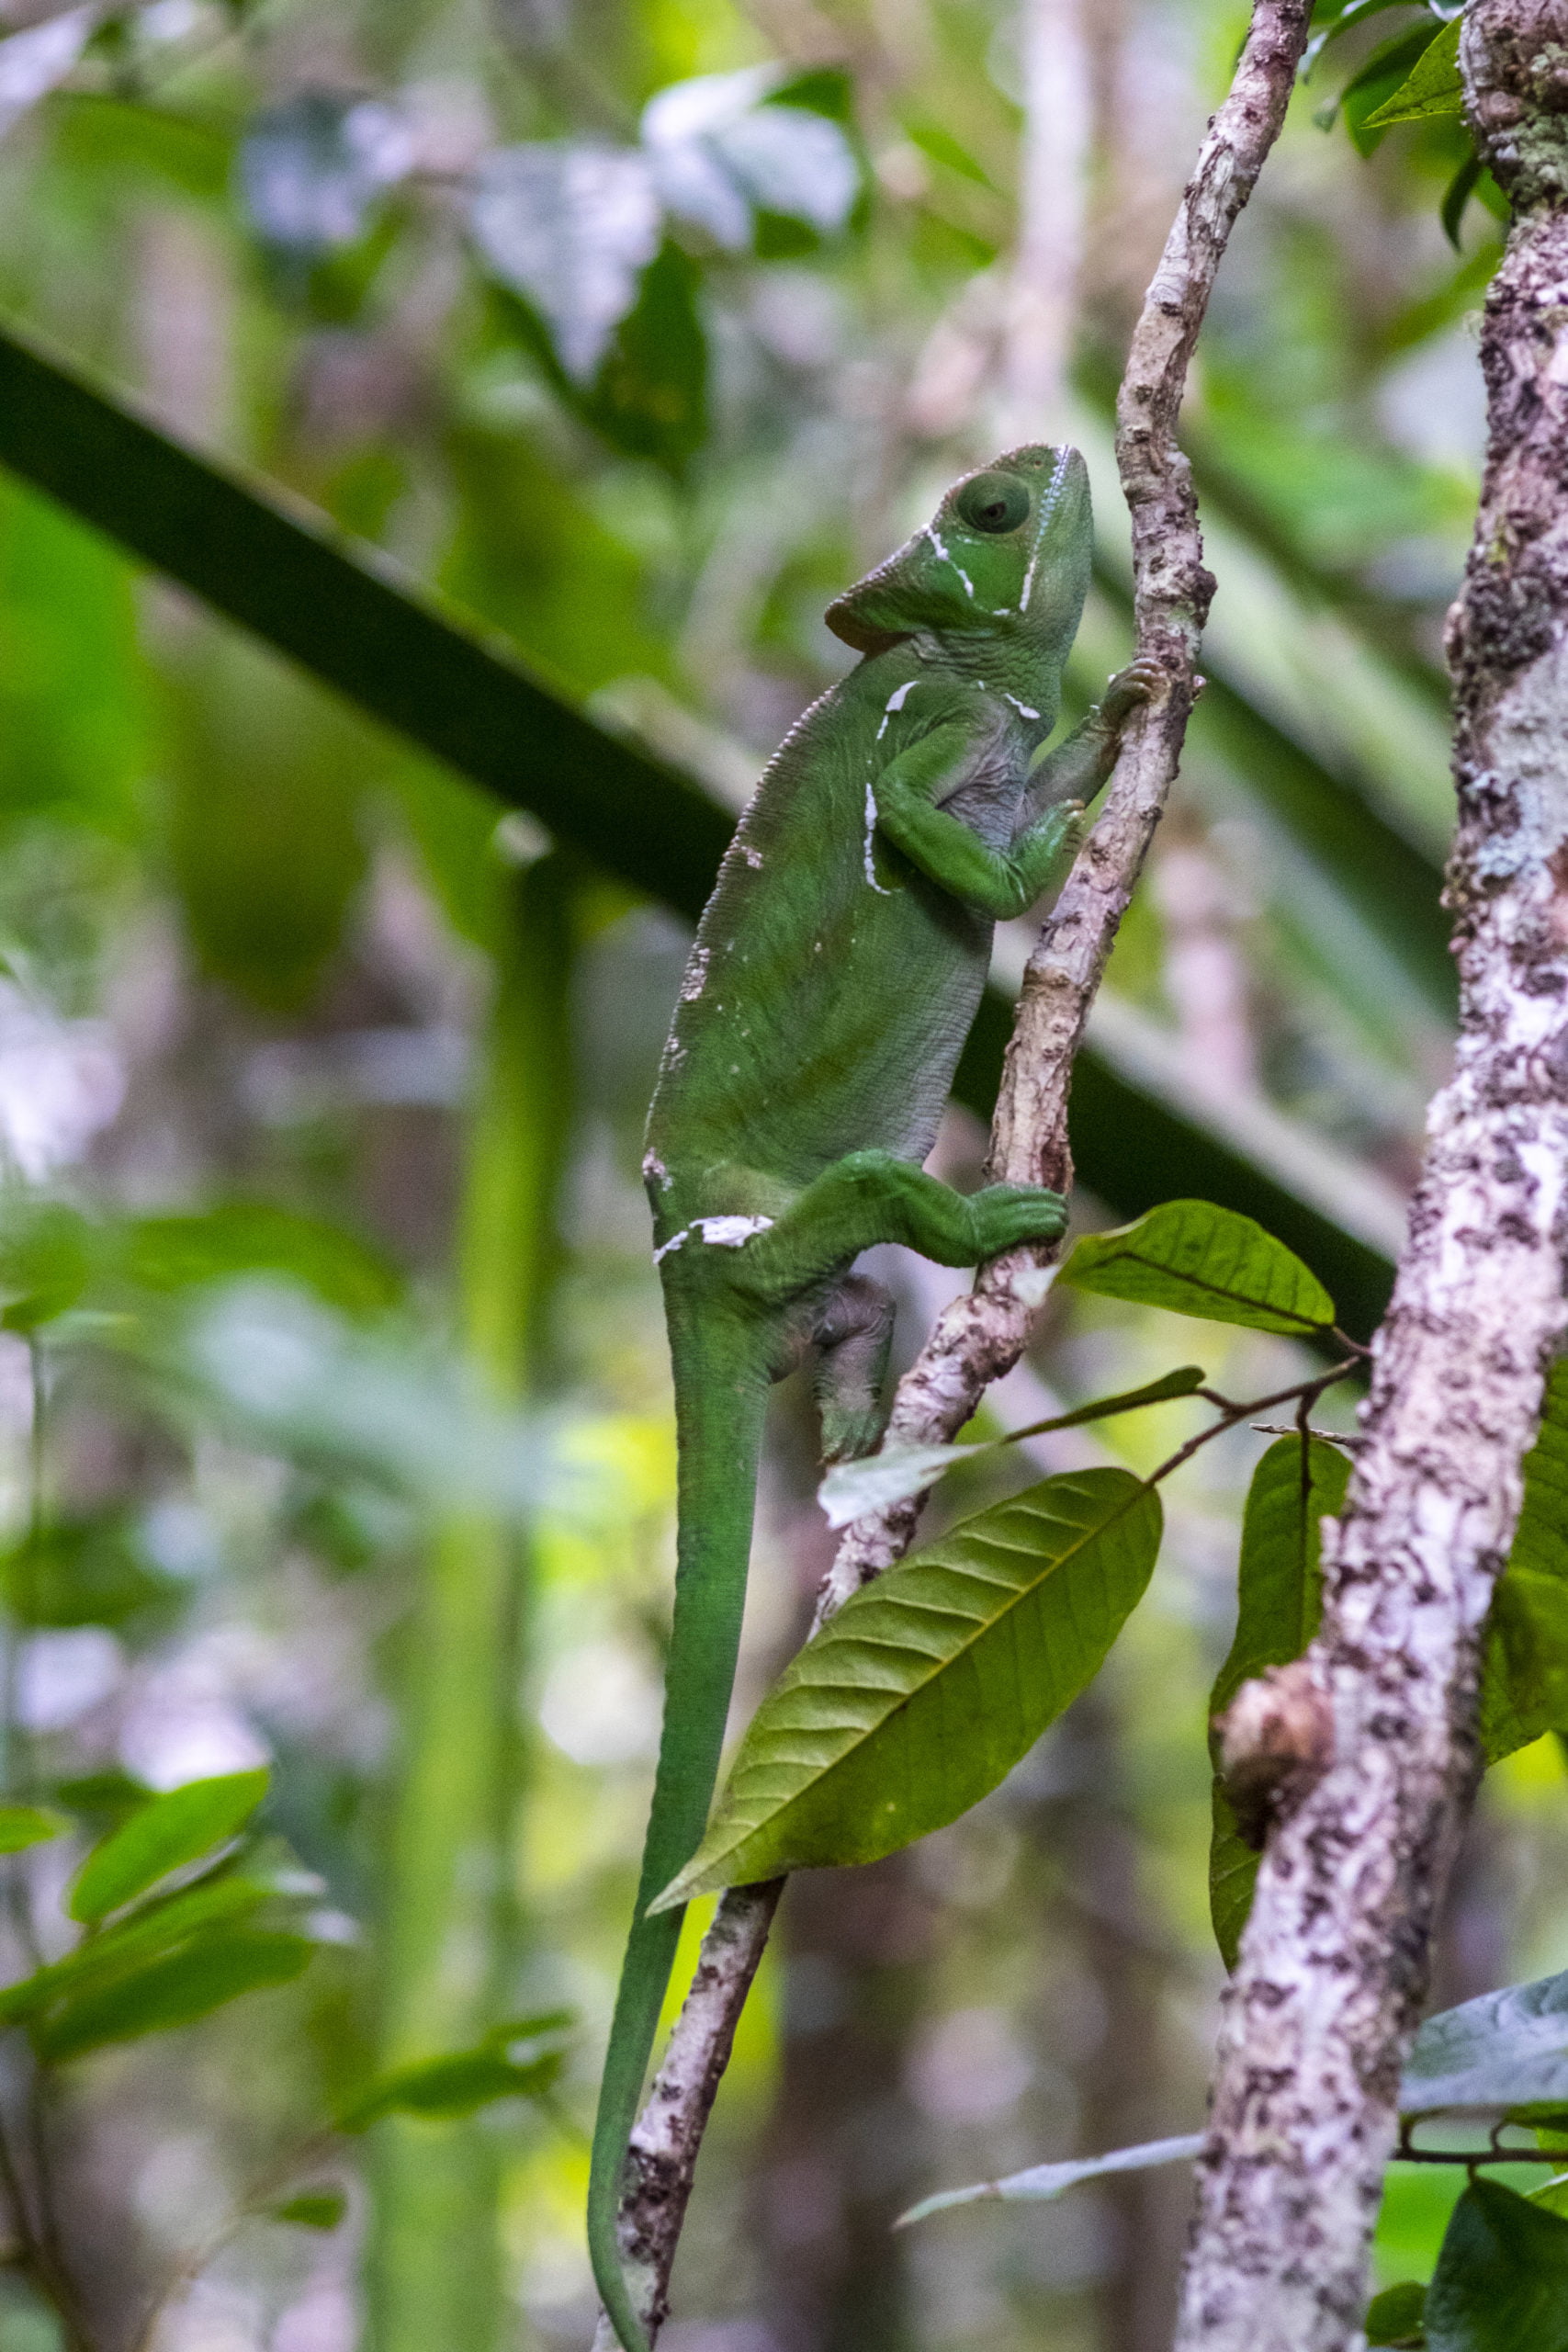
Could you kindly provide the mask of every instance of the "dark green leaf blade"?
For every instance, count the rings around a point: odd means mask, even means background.
[[[1423,2342],[1423,2319],[1427,2289],[1417,2282],[1403,2281],[1374,2296],[1366,2313],[1365,2329],[1369,2346],[1419,2346]]]
[[[145,1890],[168,1872],[199,1858],[236,1834],[259,1805],[266,1791],[269,1774],[264,1769],[211,1777],[169,1791],[133,1815],[89,1853],[70,1890],[67,1905],[70,1917],[85,1923],[94,1923]]]
[[[200,1938],[141,1969],[84,1990],[28,2029],[39,2058],[58,2063],[113,2042],[136,2039],[190,2023],[251,1991],[288,1982],[302,1972],[318,1948],[309,1938],[257,1928]]]
[[[376,2081],[338,2117],[338,2127],[346,2132],[361,2131],[381,2116],[396,2111],[447,2120],[470,2114],[483,2106],[512,2097],[540,2098],[552,2087],[562,2064],[560,2052],[551,2052],[520,2064],[492,2046],[481,2045],[470,2050],[447,2053],[404,2066]]]
[[[1498,1584],[1485,1630],[1480,1707],[1480,1736],[1486,1760],[1495,1762],[1553,1728],[1568,1729],[1568,1359],[1560,1359],[1548,1374],[1537,1442],[1523,1464],[1523,1498],[1513,1546]]]
[[[1474,2179],[1453,2211],[1426,2299],[1424,2317],[1427,2352],[1568,2352],[1568,2223],[1495,2181]]]
[[[1125,1471],[1104,1468],[1052,1478],[960,1525],[852,1598],[792,1662],[757,1712],[699,1851],[653,1908],[668,1908],[707,1888],[762,1880],[796,1868],[872,1860],[953,1819],[995,1786],[1095,1674],[1146,1585],[1158,1548],[1162,1520],[1157,1496]]]
[[[1244,1516],[1238,1578],[1238,1614],[1235,1639],[1210,1694],[1210,1718],[1222,1714],[1245,1681],[1302,1655],[1316,1632],[1321,1612],[1321,1519],[1340,1510],[1350,1470],[1347,1455],[1325,1441],[1280,1438],[1267,1450],[1255,1469]],[[1216,1772],[1213,1784],[1210,1869],[1211,1914],[1217,1942],[1227,1967],[1233,1967],[1250,1905],[1259,1856],[1239,1833],[1235,1811]],[[1217,1749],[1217,1736],[1211,1732],[1211,1749]]]
[[[1303,1262],[1250,1218],[1206,1201],[1171,1199],[1126,1227],[1080,1238],[1062,1267],[1057,1280],[1099,1294],[1164,1307],[1196,1317],[1300,1337],[1318,1335],[1336,1323],[1335,1303]]]

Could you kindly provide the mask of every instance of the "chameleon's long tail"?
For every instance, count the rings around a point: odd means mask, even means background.
[[[705,1828],[728,1715],[741,1626],[768,1377],[760,1334],[741,1317],[727,1316],[711,1297],[689,1306],[667,1286],[667,1306],[675,1384],[679,1458],[678,1568],[662,1737],[633,1924],[626,1946],[601,2087],[588,2200],[588,2244],[600,2296],[626,2352],[646,2352],[647,2340],[621,2263],[615,2225],[623,2167],[683,1917],[682,1909],[645,1917],[646,1907],[690,1858]]]

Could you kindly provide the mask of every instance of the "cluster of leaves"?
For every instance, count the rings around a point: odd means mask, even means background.
[[[1506,201],[1479,156],[1465,121],[1459,57],[1462,7],[1440,0],[1320,0],[1303,70],[1308,75],[1325,51],[1373,17],[1397,7],[1405,17],[1419,11],[1421,21],[1408,25],[1374,47],[1317,116],[1325,128],[1341,119],[1359,153],[1370,156],[1391,129],[1409,122],[1439,127],[1457,148],[1453,170],[1441,199],[1440,219],[1450,242],[1458,248],[1464,213],[1472,197],[1479,198],[1496,218],[1506,218]]]
[[[1187,1365],[1140,1390],[1094,1401],[1038,1427],[1076,1426],[1191,1395],[1220,1407],[1219,1417],[1145,1479],[1114,1468],[1055,1476],[959,1524],[852,1597],[792,1661],[752,1718],[698,1852],[651,1908],[669,1909],[702,1892],[807,1867],[871,1861],[954,1819],[995,1788],[1099,1670],[1149,1582],[1161,1540],[1158,1483],[1201,1442],[1281,1396],[1237,1406],[1205,1388],[1203,1373]],[[1079,1240],[1058,1278],[1078,1289],[1332,1348],[1340,1342],[1334,1302],[1308,1266],[1254,1222],[1203,1201],[1172,1201],[1121,1229]],[[1421,2319],[1420,2290],[1398,2290],[1374,2306],[1372,2341],[1426,2343],[1440,2352],[1533,2352],[1568,2336],[1568,2191],[1553,2184],[1531,2201],[1495,2183],[1476,2182],[1457,2208]],[[1335,1381],[1359,1369],[1354,1359],[1283,1393],[1298,1406],[1300,1430],[1270,1444],[1255,1468],[1243,1521],[1236,1634],[1210,1698],[1216,1723],[1244,1681],[1303,1656],[1319,1626],[1321,1521],[1342,1506],[1350,1465],[1341,1444],[1312,1431],[1306,1408]],[[1568,1364],[1551,1378],[1515,1546],[1499,1583],[1485,1646],[1481,1723],[1488,1763],[1568,1721]],[[1568,1989],[1567,1976],[1470,2004],[1425,2028],[1406,2083],[1406,2123],[1436,2112],[1561,2131]],[[831,1472],[823,1494],[838,1521],[922,1491],[952,1464],[986,1449],[959,1446],[896,1452]],[[1210,1893],[1217,1942],[1230,1965],[1245,1926],[1259,1857],[1215,1772]],[[982,2195],[1051,2196],[1102,2170],[1191,2155],[1199,2143],[1182,2140],[1080,2165],[1059,2165],[930,2200],[911,2218]]]

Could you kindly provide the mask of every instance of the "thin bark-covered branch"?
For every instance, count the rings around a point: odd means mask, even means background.
[[[1455,687],[1459,827],[1448,887],[1461,979],[1461,1027],[1454,1076],[1431,1106],[1425,1170],[1375,1365],[1345,1510],[1325,1541],[1324,1626],[1302,1669],[1315,1694],[1326,1763],[1302,1774],[1269,1838],[1226,2007],[1178,2345],[1187,2352],[1341,2352],[1362,2343],[1368,2243],[1396,2131],[1396,2085],[1427,1984],[1431,1929],[1478,1771],[1475,1707],[1481,1628],[1519,1513],[1522,1460],[1536,1430],[1545,1374],[1568,1326],[1568,119],[1562,111],[1565,0],[1471,0],[1461,48],[1472,121],[1516,209],[1506,254],[1487,301],[1481,348],[1489,397],[1489,442],[1476,534],[1448,640]]]
[[[1175,440],[1187,370],[1229,236],[1280,127],[1305,40],[1312,0],[1258,0],[1229,94],[1212,120],[1134,332],[1119,401],[1118,464],[1132,518],[1137,654],[1160,663],[1167,690],[1130,721],[1104,806],[1027,967],[993,1130],[990,1163],[994,1178],[1066,1186],[1071,1179],[1066,1114],[1072,1066],[1105,964],[1176,774],[1197,681],[1195,656],[1214,584],[1204,566],[1190,468]],[[763,1950],[783,1883],[728,1890],[705,1939],[696,1978],[632,2142],[619,2227],[623,2252],[651,2337],[665,2316],[670,2272],[702,2135],[741,2009]],[[948,1308],[898,1388],[886,1442],[949,1442],[971,1417],[986,1387],[1019,1362],[1043,1296],[1049,1250],[1015,1252],[982,1270],[972,1293]],[[818,1600],[818,1623],[909,1547],[919,1502],[853,1524]],[[614,2352],[615,2337],[602,2314],[594,2352]]]

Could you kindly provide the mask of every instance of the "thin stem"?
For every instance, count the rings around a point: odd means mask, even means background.
[[[1358,1367],[1348,1362],[1325,1374],[1244,1403],[1236,1403],[1208,1388],[1193,1392],[1218,1408],[1220,1419],[1188,1441],[1152,1473],[1145,1483],[1151,1487],[1164,1479],[1213,1439],[1258,1413],[1289,1402],[1298,1401],[1306,1409],[1329,1387],[1348,1375]]]

